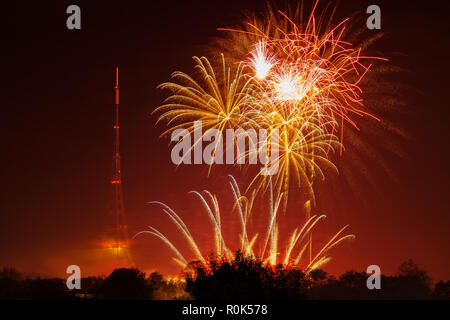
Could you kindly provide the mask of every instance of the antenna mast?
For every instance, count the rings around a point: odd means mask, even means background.
[[[131,259],[129,255],[129,242],[127,226],[125,218],[124,209],[122,185],[121,175],[119,133],[119,68],[116,66],[115,97],[114,109],[113,132],[113,154],[112,173],[110,182],[111,192],[109,219],[107,235],[108,246],[113,249],[115,254],[118,256],[125,256],[131,263]]]

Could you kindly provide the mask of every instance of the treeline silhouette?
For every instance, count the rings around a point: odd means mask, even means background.
[[[239,300],[255,299],[259,300],[322,299],[381,299],[385,300],[398,299],[450,299],[450,281],[445,282],[441,281],[432,286],[432,282],[426,271],[422,270],[410,259],[400,265],[396,276],[389,276],[381,275],[381,289],[368,290],[367,280],[370,275],[364,272],[348,271],[337,278],[319,269],[312,271],[307,275],[300,270],[291,267],[275,266],[264,266],[261,261],[245,258],[241,253],[237,252],[235,259],[231,262],[210,258],[208,267],[199,263],[193,263],[194,273],[186,275],[186,290],[194,299],[205,300],[213,299],[224,300],[232,299]]]
[[[266,266],[259,260],[246,258],[238,251],[233,261],[229,262],[210,257],[207,266],[197,262],[190,263],[191,271],[185,274],[183,281],[175,279],[164,279],[160,273],[155,272],[147,276],[137,269],[116,269],[107,277],[90,277],[81,279],[81,289],[68,290],[66,280],[57,278],[51,279],[33,279],[25,278],[13,268],[4,268],[0,272],[0,299],[160,299],[164,300],[175,299],[218,300],[283,300],[320,299],[450,299],[450,282],[439,281],[434,286],[426,271],[420,269],[411,259],[401,264],[397,276],[381,276],[381,289],[368,290],[366,283],[369,275],[364,272],[348,271],[337,278],[321,270],[315,270],[307,275],[301,270],[290,267],[276,266]]]
[[[147,278],[143,272],[135,268],[122,268],[114,270],[108,277],[89,277],[81,279],[81,289],[68,290],[66,283],[66,279],[57,278],[47,279],[42,279],[39,277],[35,279],[23,279],[22,275],[12,268],[4,268],[0,273],[0,300],[19,300],[49,300],[106,299],[135,300],[145,300],[150,299],[159,300],[192,299],[185,291],[185,287],[184,282],[175,280],[164,280],[162,275],[157,272],[151,273]]]

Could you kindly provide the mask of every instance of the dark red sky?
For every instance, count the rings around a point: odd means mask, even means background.
[[[233,26],[244,9],[261,10],[264,2],[228,1],[143,2],[77,1],[82,10],[82,31],[68,31],[65,26],[65,8],[73,2],[59,1],[3,6],[2,67],[2,135],[3,139],[0,241],[0,265],[16,266],[20,271],[62,276],[68,264],[77,264],[89,273],[96,264],[91,243],[101,231],[107,208],[112,147],[112,115],[114,66],[119,65],[121,72],[121,145],[126,213],[131,235],[152,224],[177,240],[182,240],[157,207],[146,205],[149,200],[162,200],[177,209],[203,245],[209,241],[210,227],[205,224],[205,215],[187,191],[208,189],[218,194],[219,198],[231,202],[226,175],[231,169],[226,166],[207,178],[205,169],[192,166],[176,169],[171,163],[167,140],[158,139],[163,127],[155,127],[155,116],[150,114],[166,95],[155,88],[169,77],[174,70],[191,71],[193,65],[191,56],[204,54],[202,47],[217,33],[217,27]],[[356,241],[333,252],[334,259],[325,269],[335,274],[350,269],[364,270],[369,264],[378,264],[384,273],[394,273],[401,262],[411,257],[435,279],[450,279],[450,269],[448,131],[449,108],[448,97],[449,51],[448,4],[403,1],[375,1],[382,9],[382,30],[387,35],[375,45],[376,49],[393,57],[393,63],[406,71],[398,79],[411,89],[400,97],[406,105],[394,118],[396,125],[408,133],[409,139],[399,140],[405,155],[402,159],[383,152],[381,157],[390,164],[391,176],[380,171],[374,159],[367,159],[377,189],[366,187],[356,193],[346,188],[329,190],[321,187],[320,195],[323,205],[316,210],[328,213],[328,220],[317,230],[319,240],[349,222],[351,231],[357,235]],[[177,273],[177,269],[164,245],[155,239],[142,237],[134,245],[134,258],[141,269]],[[347,16],[356,11],[364,11],[368,4],[363,1],[346,1],[339,6],[339,16]],[[297,218],[291,213],[285,221],[293,221]],[[339,175],[331,180],[339,182]]]

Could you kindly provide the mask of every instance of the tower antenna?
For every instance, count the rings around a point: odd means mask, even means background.
[[[125,257],[131,262],[129,250],[130,247],[126,220],[125,218],[123,197],[121,173],[120,155],[119,124],[119,68],[116,66],[115,88],[114,86],[115,96],[113,126],[113,146],[112,173],[110,183],[111,192],[110,205],[108,220],[107,239],[108,245],[114,252],[117,257]]]

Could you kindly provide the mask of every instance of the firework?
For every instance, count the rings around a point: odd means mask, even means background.
[[[280,153],[276,160],[280,165],[273,182],[277,197],[283,195],[283,208],[286,207],[291,181],[299,188],[303,187],[314,203],[313,181],[317,177],[324,178],[322,167],[336,168],[330,159],[330,154],[338,148],[343,151],[343,135],[345,124],[358,128],[354,116],[378,118],[365,111],[359,84],[372,66],[363,62],[376,57],[362,56],[360,48],[353,47],[351,43],[344,40],[344,33],[348,19],[336,25],[331,24],[331,17],[327,24],[324,15],[315,18],[316,2],[308,18],[304,19],[301,7],[289,15],[269,8],[264,17],[253,17],[238,29],[221,29],[227,32],[226,37],[216,42],[215,48],[220,47],[227,55],[221,54],[220,64],[212,64],[205,58],[195,58],[198,81],[182,72],[174,72],[173,77],[177,82],[163,83],[159,88],[171,90],[172,94],[156,111],[161,114],[158,120],[167,120],[170,128],[162,134],[166,135],[179,128],[193,130],[195,121],[200,119],[205,129],[216,128],[220,133],[227,128],[265,129],[269,132],[279,132],[278,146]],[[268,177],[256,174],[248,187],[256,185],[258,190],[268,190]]]
[[[239,249],[245,257],[261,259],[264,264],[271,265],[298,266],[303,263],[302,257],[308,245],[307,238],[318,223],[327,216],[323,215],[313,216],[293,231],[288,242],[284,247],[284,256],[281,252],[278,229],[279,219],[278,214],[282,199],[281,195],[276,198],[271,187],[268,220],[267,225],[261,234],[250,235],[248,231],[249,218],[251,214],[255,193],[248,197],[242,194],[234,178],[230,175],[230,185],[234,200],[234,209],[237,213],[240,222]],[[220,209],[216,196],[207,191],[200,193],[196,191],[190,191],[199,198],[208,216],[214,232],[215,246],[214,256],[229,262],[234,259],[234,254],[225,240],[222,227]],[[319,249],[314,257],[308,262],[304,263],[306,273],[318,268],[328,262],[331,258],[328,254],[331,249],[342,242],[354,238],[352,234],[342,235],[348,224],[333,235],[325,245]],[[193,236],[184,222],[175,211],[165,204],[160,202],[152,202],[160,205],[163,211],[171,220],[184,237],[192,251],[195,259],[206,265],[206,260]],[[134,238],[142,234],[150,234],[162,240],[170,249],[174,255],[173,259],[184,268],[189,267],[189,261],[166,236],[153,227],[149,227],[149,230],[142,231],[136,234]],[[259,250],[254,249],[258,243]]]
[[[161,84],[158,88],[171,90],[172,95],[166,99],[164,104],[153,112],[162,112],[157,121],[167,120],[169,126],[175,123],[179,123],[171,127],[161,135],[164,136],[179,128],[183,128],[193,131],[194,127],[194,121],[201,120],[205,129],[219,128],[220,133],[227,128],[234,128],[251,121],[245,118],[245,111],[253,103],[253,92],[252,78],[245,73],[243,64],[238,65],[233,72],[227,65],[222,55],[222,67],[219,73],[214,70],[207,58],[193,57],[196,64],[195,68],[199,73],[200,82],[183,72],[174,72],[171,77],[181,83],[169,82]]]
[[[249,60],[250,62],[250,66],[254,69],[255,76],[258,80],[262,80],[266,78],[270,71],[272,67],[276,64],[276,60],[274,58],[267,50],[267,46],[266,41],[262,40],[257,43],[255,50],[250,53],[251,56]]]
[[[344,32],[349,21],[347,18],[337,25],[331,25],[331,19],[325,24],[325,15],[315,18],[316,2],[309,17],[305,20],[301,11],[297,9],[289,18],[287,14],[269,8],[264,18],[253,17],[252,21],[244,24],[240,29],[220,29],[228,32],[228,37],[220,40],[222,48],[228,47],[227,53],[234,52],[230,61],[241,60],[254,70],[254,75],[259,81],[270,100],[292,101],[294,105],[300,103],[303,109],[313,110],[317,121],[325,120],[329,127],[324,129],[335,132],[339,123],[341,133],[344,121],[356,127],[356,122],[352,120],[352,115],[365,116],[373,116],[362,109],[363,103],[359,84],[372,66],[363,61],[384,59],[377,57],[362,56],[361,49],[353,47],[351,43],[343,39]],[[331,117],[335,121],[328,121]]]

